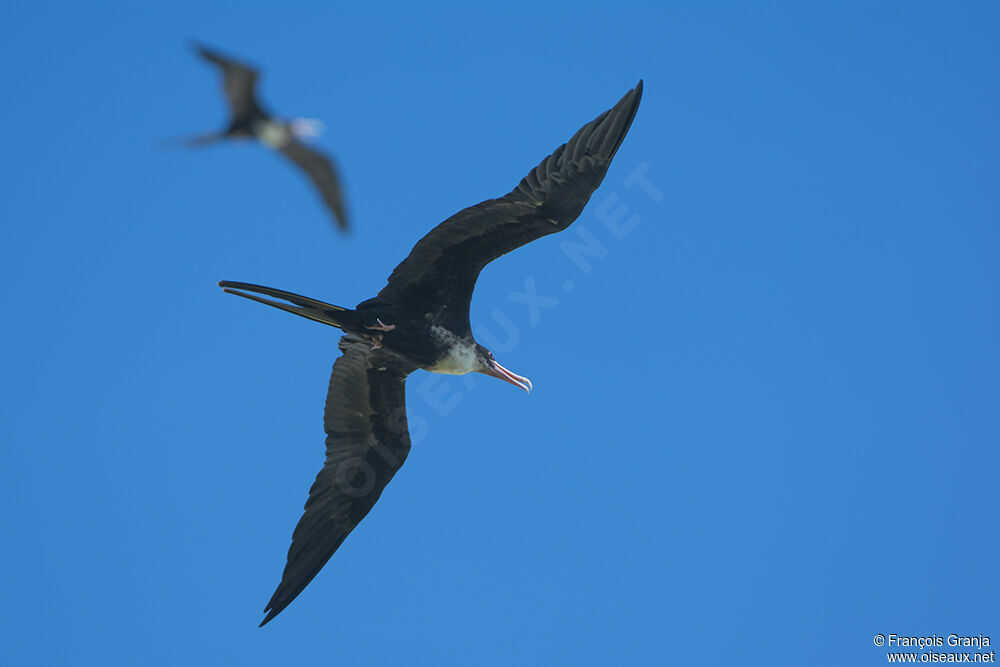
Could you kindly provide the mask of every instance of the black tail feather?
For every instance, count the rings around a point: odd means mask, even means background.
[[[223,141],[228,138],[225,132],[210,132],[212,133],[195,134],[169,138],[159,142],[160,148],[169,149],[180,147],[198,147],[212,144]]]
[[[336,314],[350,311],[344,308],[290,292],[248,283],[229,281],[219,281],[219,285],[225,292],[265,304],[308,319],[339,328],[343,328]],[[288,301],[291,305],[258,296],[260,294]]]

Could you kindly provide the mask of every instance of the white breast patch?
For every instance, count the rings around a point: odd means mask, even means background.
[[[475,344],[470,341],[458,338],[445,328],[437,326],[431,326],[431,332],[448,348],[448,353],[432,367],[427,369],[437,373],[455,375],[463,375],[477,370],[479,366],[477,361]]]
[[[274,149],[279,150],[286,146],[291,141],[291,133],[285,124],[277,121],[265,121],[256,125],[255,130],[256,137],[264,144]]]

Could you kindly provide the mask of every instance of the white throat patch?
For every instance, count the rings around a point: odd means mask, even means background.
[[[479,366],[476,355],[476,348],[474,343],[457,337],[445,328],[436,325],[431,327],[432,334],[448,348],[448,354],[438,361],[436,365],[427,369],[433,372],[454,375],[463,375],[478,370]]]

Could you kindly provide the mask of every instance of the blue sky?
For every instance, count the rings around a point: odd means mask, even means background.
[[[0,399],[3,604],[0,635],[7,664],[128,665],[324,663],[341,665],[680,664],[864,665],[886,661],[874,634],[1000,634],[997,514],[1000,288],[997,174],[1000,169],[1000,11],[992,3],[570,3],[396,7],[378,3],[168,4],[17,2],[0,9],[4,197],[0,273],[4,284]],[[414,374],[407,389],[414,450],[373,511],[297,601],[263,630],[259,613],[279,580],[292,529],[323,457],[322,409],[338,332],[221,293],[218,279],[260,282],[349,306],[373,295],[416,240],[456,210],[509,191],[532,166],[641,79],[647,84],[642,106],[605,182],[573,228],[512,253],[483,271],[473,304],[473,324],[501,362],[535,382],[531,397],[499,381]],[[339,160],[356,230],[339,236],[304,179],[263,147],[233,145],[194,151],[160,149],[162,138],[221,127],[225,114],[216,74],[187,51],[193,37],[262,66],[261,96],[277,113],[322,118],[328,130],[318,143]],[[586,243],[592,254],[574,258],[565,245]],[[532,311],[523,301],[531,290],[545,301]]]

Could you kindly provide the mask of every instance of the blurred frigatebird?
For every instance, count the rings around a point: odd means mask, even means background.
[[[316,136],[321,130],[322,122],[312,119],[294,118],[287,121],[276,118],[263,108],[256,96],[257,71],[248,65],[226,57],[204,46],[195,44],[195,49],[203,59],[219,67],[223,75],[223,86],[230,107],[231,119],[224,131],[182,139],[183,143],[193,146],[203,145],[227,139],[254,139],[271,148],[279,151],[304,171],[320,194],[341,230],[346,230],[348,222],[339,179],[332,161],[328,156],[308,146],[304,141]]]
[[[326,461],[310,491],[304,514],[295,528],[282,579],[265,610],[264,625],[279,613],[308,585],[354,527],[363,519],[406,458],[410,447],[406,417],[404,384],[408,375],[419,368],[444,374],[484,373],[530,391],[531,381],[502,367],[488,350],[474,340],[469,321],[470,302],[478,275],[489,262],[535,239],[566,229],[579,215],[602,180],[634,117],[642,94],[642,81],[613,107],[586,125],[529,173],[512,192],[461,211],[431,230],[396,268],[379,294],[351,310],[285,291],[252,284],[222,281],[223,290],[344,330],[339,346],[343,354],[334,364],[325,407]]]

